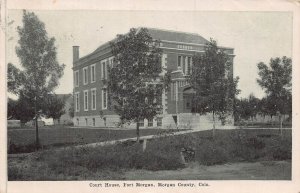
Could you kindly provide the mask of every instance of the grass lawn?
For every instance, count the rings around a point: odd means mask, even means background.
[[[62,146],[76,144],[82,144],[98,142],[120,139],[136,137],[136,129],[128,130],[94,129],[80,128],[71,128],[63,126],[47,126],[39,128],[39,137],[41,145],[45,148],[53,146]],[[34,150],[35,136],[35,130],[29,128],[25,129],[8,129],[8,140],[11,145],[16,150],[9,149],[9,153],[24,152],[29,152]],[[155,129],[140,129],[140,136],[159,134],[164,132],[168,132],[167,130]]]
[[[215,165],[209,166],[201,165],[193,163],[188,165],[189,166],[180,170],[157,171],[141,170],[133,170],[127,171],[122,174],[123,179],[130,180],[171,180],[169,179],[176,180],[291,180],[291,161],[265,161],[259,162],[249,162],[229,163],[221,165]]]
[[[248,121],[250,122],[244,122],[238,123],[240,122],[235,122],[235,125],[238,126],[242,127],[243,128],[249,128],[247,127],[252,128],[278,128],[279,130],[280,126],[278,123],[269,123],[271,122],[266,123],[254,122]],[[282,126],[284,128],[292,128],[292,123],[290,122],[284,122]]]
[[[15,157],[8,156],[8,179],[11,180],[156,180],[160,179],[171,180],[182,179],[189,180],[209,180],[213,179],[218,180],[289,180],[291,179],[291,130],[284,130],[283,136],[279,136],[279,131],[270,129],[258,130],[253,129],[249,130],[237,130],[217,130],[215,138],[212,138],[211,131],[202,131],[181,135],[168,136],[154,139],[148,141],[146,150],[143,152],[143,145],[138,143],[131,144],[125,143],[121,143],[109,146],[72,148],[59,150],[53,149],[46,151],[41,151],[27,156]],[[184,147],[194,150],[195,156],[187,162],[183,162],[181,151]]]

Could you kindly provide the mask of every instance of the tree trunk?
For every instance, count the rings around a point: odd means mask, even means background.
[[[147,145],[147,139],[144,139],[143,142],[143,153],[146,149]]]
[[[282,125],[283,121],[281,113],[279,116],[280,122],[280,134],[282,138],[283,136],[283,132]]]
[[[36,97],[35,102],[35,122],[36,136],[36,150],[40,149],[39,148],[39,137],[38,126],[38,122],[37,107],[37,103],[36,105],[37,101],[36,102],[37,98]]]
[[[21,129],[23,127],[25,127],[26,122],[25,122],[21,120],[20,121],[20,125]]]
[[[214,140],[215,137],[215,113],[213,110],[213,125],[212,136]]]
[[[138,143],[140,139],[139,127],[139,123],[137,120],[136,125],[136,131],[137,139],[137,143]]]
[[[273,116],[271,114],[270,118],[271,116],[271,124],[273,127],[274,123],[273,120]]]

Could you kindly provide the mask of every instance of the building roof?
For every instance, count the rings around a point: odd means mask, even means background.
[[[147,28],[149,33],[152,37],[153,38],[158,40],[162,40],[178,42],[188,43],[201,44],[205,44],[210,42],[201,36],[199,34],[193,33],[181,32],[179,31],[165,30],[153,28]]]
[[[184,32],[176,31],[162,29],[143,27],[146,28],[153,39],[164,41],[180,42],[185,43],[204,44],[209,43],[209,41],[205,39],[201,36],[199,34],[193,33]],[[101,51],[109,46],[109,42],[106,42],[97,48],[96,50],[89,54],[78,59],[80,60],[82,59],[90,56]],[[114,39],[110,41],[114,41],[116,39]],[[139,29],[142,27],[138,28]]]

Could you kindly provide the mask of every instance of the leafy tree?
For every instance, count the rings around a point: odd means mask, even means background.
[[[50,118],[57,119],[59,124],[60,124],[60,118],[65,112],[65,107],[66,97],[58,97],[60,96],[53,94],[55,95],[49,94],[44,104],[45,106],[43,111],[47,118]]]
[[[251,119],[253,125],[254,118],[254,116],[255,118],[259,111],[259,106],[258,108],[259,102],[260,100],[257,98],[252,94],[250,94],[248,99],[249,111],[249,116]]]
[[[236,119],[236,121],[247,120],[250,118],[250,109],[248,99],[242,98],[240,99],[236,99],[234,108],[234,112]]]
[[[259,105],[259,112],[264,118],[267,114],[268,115],[271,117],[271,120],[274,118],[272,117],[276,115],[276,111],[273,109],[274,105],[272,100],[271,99],[267,97],[264,97],[260,100]],[[273,120],[272,123],[273,125]]]
[[[15,114],[17,103],[19,101],[14,100],[10,98],[8,98],[7,111],[7,117],[8,121],[10,119],[15,119]]]
[[[233,77],[226,75],[229,73],[232,63],[229,56],[218,47],[216,41],[212,40],[207,44],[204,54],[196,54],[193,58],[194,63],[190,80],[191,86],[195,89],[196,93],[194,99],[195,111],[201,114],[212,113],[213,121],[213,136],[215,136],[215,124],[216,114],[222,121],[228,114],[228,112],[232,112],[233,108],[235,95],[239,92],[236,87],[238,82],[238,77],[234,79]]]
[[[253,125],[254,117],[258,114],[259,110],[260,100],[257,98],[252,94],[250,94],[248,98],[240,99],[236,99],[235,110],[234,111],[236,118],[237,116],[237,121],[239,121],[242,119],[247,120],[251,119]]]
[[[65,64],[60,65],[57,61],[55,42],[55,38],[49,38],[44,25],[33,12],[28,12],[24,10],[23,13],[23,26],[17,28],[20,37],[16,51],[17,55],[24,70],[16,70],[16,68],[10,65],[12,70],[10,71],[12,75],[8,77],[15,77],[16,80],[22,79],[21,85],[16,81],[11,81],[12,85],[8,86],[22,98],[23,102],[29,104],[28,108],[33,108],[36,122],[36,144],[39,145],[38,130],[38,126],[37,122],[38,114],[42,109],[42,105],[44,101],[45,96],[52,91],[58,84],[58,80],[62,77]],[[24,116],[28,114],[25,111]]]
[[[153,39],[144,27],[139,30],[132,28],[129,33],[117,36],[116,40],[111,42],[112,53],[114,56],[114,64],[109,70],[109,74],[108,87],[114,109],[120,117],[122,123],[129,122],[136,122],[136,127],[137,141],[139,141],[139,121],[146,119],[153,119],[161,108],[160,102],[156,99],[159,99],[164,88],[165,83],[164,78],[159,75],[162,71],[161,62],[162,51],[158,46],[158,42]]]
[[[23,84],[25,78],[24,75],[21,70],[20,70],[13,65],[14,64],[8,63],[7,83],[7,88],[9,92],[14,94],[18,94],[22,84]]]
[[[34,100],[33,96],[31,95],[25,95],[21,92],[17,101],[13,112],[13,117],[17,118],[16,119],[20,120],[21,126],[22,126],[27,122],[31,120],[35,117]]]
[[[273,114],[278,114],[280,121],[280,129],[282,134],[282,115],[289,114],[291,113],[292,99],[292,81],[291,83],[292,77],[292,59],[285,56],[281,58],[271,58],[269,66],[262,62],[258,63],[257,68],[258,66],[259,74],[258,72],[259,77],[257,80],[258,84],[264,89],[267,96],[267,100],[269,105],[268,107],[269,113]]]
[[[72,119],[74,116],[75,109],[74,104],[74,100],[73,95],[72,97],[71,95],[72,99],[70,103],[70,107],[68,111],[69,113],[69,115]]]

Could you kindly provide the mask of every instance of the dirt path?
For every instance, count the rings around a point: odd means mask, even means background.
[[[129,171],[124,174],[126,180],[291,180],[291,162],[287,161],[266,161],[264,162],[242,163],[236,163],[220,165],[210,166],[201,166],[195,163],[190,165],[190,166],[181,170],[159,171],[135,170]]]

